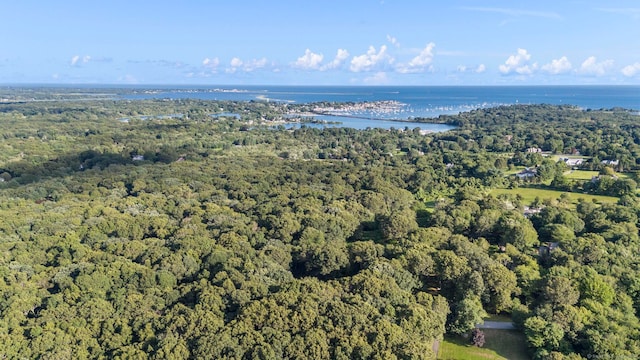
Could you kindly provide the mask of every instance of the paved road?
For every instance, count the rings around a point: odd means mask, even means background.
[[[514,330],[515,328],[514,324],[511,322],[489,321],[485,321],[482,323],[477,325],[477,328],[482,329],[493,329],[510,330]]]

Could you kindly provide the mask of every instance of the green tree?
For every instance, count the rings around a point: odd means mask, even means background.
[[[393,211],[388,215],[380,216],[378,220],[381,232],[384,239],[389,240],[397,240],[405,238],[411,233],[416,231],[418,229],[418,225],[416,221],[416,216],[414,211],[410,209],[406,209],[399,211]]]
[[[489,316],[483,308],[479,297],[475,296],[467,296],[453,306],[453,310],[451,315],[451,319],[448,323],[448,330],[453,333],[459,334],[463,334],[474,328],[479,324],[482,323],[484,318]]]

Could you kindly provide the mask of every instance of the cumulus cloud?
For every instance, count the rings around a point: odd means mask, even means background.
[[[470,67],[466,65],[459,65],[457,68],[457,72],[463,73],[467,73],[471,72],[480,74],[486,71],[486,67],[483,63],[474,67]]]
[[[209,59],[211,58],[206,58],[202,61],[202,65],[209,68],[216,68],[220,63],[219,59],[216,57],[217,58]]]
[[[320,70],[324,71],[325,70],[335,69],[341,66],[350,55],[348,51],[344,49],[338,49],[335,58],[330,62],[320,68]]]
[[[499,68],[500,72],[506,75],[513,74],[525,75],[529,75],[533,73],[538,67],[537,63],[529,64],[531,56],[526,49],[519,48],[516,54],[510,56],[505,62],[505,64],[500,65]]]
[[[309,70],[316,70],[320,69],[324,56],[321,54],[313,53],[310,49],[306,49],[305,54],[297,59],[293,66],[297,68]]]
[[[387,41],[396,47],[400,47],[400,45],[397,39],[397,38],[394,37],[390,35],[387,35]]]
[[[212,72],[216,73],[219,65],[220,65],[220,61],[217,57],[215,58],[210,58],[206,57],[202,62],[202,66],[206,69]]]
[[[387,53],[387,49],[386,45],[382,45],[379,51],[376,50],[374,46],[370,46],[366,54],[356,56],[351,60],[350,69],[353,72],[371,71],[383,64],[388,64],[393,62],[393,58]]]
[[[635,76],[635,75],[640,73],[640,62],[638,62],[627,66],[622,69],[622,73],[624,76],[631,77]]]
[[[584,61],[581,65],[580,69],[578,71],[579,73],[587,75],[602,76],[606,74],[607,70],[613,66],[613,60],[607,60],[600,62],[598,62],[595,56],[591,56]]]
[[[551,61],[551,63],[542,66],[542,70],[550,74],[555,75],[566,73],[571,71],[573,65],[569,61],[565,55],[559,59],[555,59]]]
[[[230,65],[233,67],[238,67],[242,66],[243,63],[242,60],[236,57],[235,57],[230,61]]]
[[[267,66],[268,62],[269,61],[265,58],[260,58],[262,59],[255,59],[248,61],[244,64],[243,70],[246,72],[250,72],[254,71],[258,69],[261,69]]]
[[[397,67],[397,71],[401,73],[414,73],[423,72],[426,70],[431,70],[432,68],[431,64],[433,60],[434,56],[433,50],[435,47],[435,43],[429,43],[422,51],[407,64],[401,64]]]
[[[244,64],[242,60],[236,57],[234,57],[230,62],[230,67],[226,69],[226,72],[229,73],[234,73],[240,69],[243,65]]]

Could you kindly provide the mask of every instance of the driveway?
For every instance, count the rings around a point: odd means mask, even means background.
[[[476,327],[480,329],[491,329],[510,330],[515,330],[515,326],[512,322],[490,321],[485,321],[482,323],[477,325]]]

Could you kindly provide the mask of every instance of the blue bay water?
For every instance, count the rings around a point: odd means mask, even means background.
[[[153,88],[153,91],[140,91],[122,96],[127,99],[156,99],[161,98],[248,101],[265,101],[298,104],[321,102],[355,102],[394,101],[402,105],[393,111],[380,112],[372,110],[367,110],[349,114],[360,119],[337,117],[321,118],[330,121],[341,121],[345,127],[361,128],[372,127],[395,128],[416,127],[414,123],[399,123],[383,124],[380,120],[410,120],[417,117],[433,118],[446,114],[455,114],[466,111],[503,105],[522,104],[574,105],[584,109],[601,109],[620,108],[640,110],[640,86],[432,86],[255,86],[167,86]],[[436,132],[447,129],[431,129]]]

